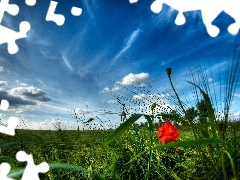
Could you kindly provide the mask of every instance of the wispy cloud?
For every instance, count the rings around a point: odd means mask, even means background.
[[[88,14],[90,18],[90,19],[94,19],[94,15],[95,17],[94,12],[92,9],[96,9],[96,5],[97,6],[95,2],[96,1],[92,1],[84,0],[83,1],[86,11]]]
[[[66,56],[64,55],[62,55],[62,58],[64,63],[68,69],[72,72],[73,70],[73,68],[69,62]]]
[[[131,48],[132,45],[138,36],[140,32],[140,29],[139,28],[134,31],[132,33],[128,39],[127,39],[126,43],[125,43],[123,48],[116,54],[112,61],[113,64],[123,53],[124,53],[130,48]]]

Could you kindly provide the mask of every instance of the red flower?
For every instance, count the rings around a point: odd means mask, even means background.
[[[176,142],[174,141],[178,140],[180,134],[178,130],[175,126],[173,126],[171,122],[166,122],[164,123],[163,123],[161,127],[158,130],[158,137],[161,143],[161,144],[165,144],[167,142]],[[176,149],[177,150],[178,150],[177,146]]]

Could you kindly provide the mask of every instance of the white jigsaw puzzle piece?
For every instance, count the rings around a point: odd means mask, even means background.
[[[0,180],[15,180],[6,176],[9,174],[9,173],[11,169],[11,166],[7,163],[3,162],[5,163],[1,163],[0,166]]]
[[[71,14],[75,16],[80,16],[82,13],[82,9],[74,6],[71,8]]]
[[[3,19],[4,12],[8,12],[10,15],[15,16],[19,13],[19,6],[15,4],[9,4],[9,0],[1,0],[0,3],[0,24],[2,21],[2,17]],[[29,6],[34,6],[36,4],[36,0],[25,0],[25,3]]]
[[[0,109],[4,111],[6,111],[9,107],[9,102],[7,100],[3,99],[1,101]]]
[[[27,33],[30,29],[30,24],[26,21],[22,21],[24,22],[21,22],[19,27],[20,31],[18,32],[13,31],[13,30],[1,25],[0,26],[0,33],[3,34],[4,34],[4,36],[0,36],[0,44],[7,43],[8,43],[8,52],[11,54],[16,54],[14,53],[18,52],[18,46],[17,46],[15,41],[19,39],[21,39],[27,37]]]
[[[39,175],[39,173],[44,173],[48,172],[50,168],[49,167],[48,163],[44,162],[40,163],[39,165],[35,165],[34,163],[33,156],[31,154],[27,154],[27,153],[23,151],[19,151],[16,155],[16,159],[21,162],[27,162],[27,165],[22,176],[21,180],[40,180]]]
[[[7,128],[6,126],[0,126],[0,133],[2,133],[13,136],[15,135],[15,129],[19,123],[19,119],[15,117],[10,117],[8,120],[8,124]],[[3,99],[2,98],[1,103],[0,109],[6,111],[9,107],[9,102],[7,100]]]
[[[30,29],[30,24],[26,21],[22,21],[19,26],[19,32],[14,31],[9,28],[5,27],[0,24],[0,35],[1,33],[0,40],[0,44],[7,43],[8,43],[8,52],[11,54],[16,54],[14,53],[18,52],[18,46],[17,46],[15,41],[19,39],[21,39],[27,37],[27,33]],[[15,4],[9,4],[9,0],[1,0],[0,3],[0,23],[1,23],[3,18],[4,12],[8,12],[9,14],[14,16],[18,14],[19,12],[19,6]],[[25,3],[29,6],[33,6],[36,4],[36,0],[25,0]]]
[[[240,28],[240,13],[239,9],[240,5],[240,1],[238,0],[213,0],[209,1],[201,0],[156,0],[152,3],[150,8],[152,12],[156,13],[160,13],[162,9],[162,5],[165,4],[169,6],[178,11],[178,14],[175,20],[175,24],[178,25],[182,25],[184,24],[186,20],[183,14],[183,12],[193,11],[200,10],[202,15],[203,22],[209,35],[212,37],[216,37],[219,33],[220,31],[218,27],[212,24],[212,23],[220,13],[224,11],[225,12],[230,16],[235,19],[235,23],[231,24],[228,28],[229,33],[233,34],[233,35],[237,34]],[[134,2],[134,0],[130,0],[130,2]]]
[[[47,14],[45,19],[47,20],[45,21],[52,21],[54,22],[59,26],[63,25],[65,21],[65,17],[61,14],[55,14],[55,10],[57,6],[58,2],[54,1],[51,1],[49,6]]]
[[[13,136],[15,135],[15,130],[17,126],[19,123],[19,119],[15,117],[10,117],[8,120],[8,124],[7,128],[6,126],[1,126],[0,124],[0,133],[2,133]]]
[[[129,0],[129,1],[131,4],[134,3],[138,2],[138,0]]]
[[[4,12],[8,12],[10,14],[14,16],[18,14],[19,10],[19,7],[17,5],[13,4],[9,4],[9,0],[1,0],[0,3],[0,24],[2,21],[2,17],[3,19]]]
[[[25,0],[25,3],[29,6],[34,6],[36,4],[36,0]]]

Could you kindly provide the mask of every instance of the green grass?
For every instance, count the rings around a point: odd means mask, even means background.
[[[40,175],[41,179],[115,179],[144,179],[148,163],[148,154],[150,134],[146,127],[138,128],[131,126],[129,130],[124,132],[119,138],[115,140],[107,146],[102,146],[103,142],[114,132],[105,130],[99,131],[44,131],[22,130],[17,130],[15,137],[9,137],[0,140],[1,145],[10,142],[22,142],[22,145],[15,145],[2,149],[1,156],[7,156],[11,158],[17,169],[24,168],[24,163],[20,163],[15,160],[15,155],[21,148],[28,153],[32,154],[36,164],[46,161],[50,164],[51,169],[48,173]],[[174,147],[162,149],[157,149],[153,150],[151,172],[148,179],[203,179],[204,170],[208,173],[209,179],[221,179],[222,175],[217,172],[221,168],[220,164],[216,163],[218,157],[211,157],[208,146],[202,144],[201,149],[205,159],[205,170],[202,169],[201,163],[195,146],[184,147],[180,147],[179,152],[176,152]],[[194,139],[191,131],[185,128],[179,127],[181,134],[180,142]],[[160,146],[157,136],[157,130],[155,126],[153,133],[153,146]],[[238,159],[240,143],[232,141],[228,143],[230,147],[233,143],[237,143],[238,149]],[[240,137],[240,128],[238,125],[235,130],[237,132],[236,137]],[[139,153],[142,155],[135,159],[132,158]],[[212,164],[220,166],[218,167],[211,167]]]

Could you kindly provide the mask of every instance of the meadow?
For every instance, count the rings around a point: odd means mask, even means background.
[[[15,136],[11,137],[1,137],[1,145],[15,142],[19,142],[22,144],[11,144],[1,149],[1,161],[9,162],[18,173],[20,168],[24,168],[26,164],[15,161],[16,154],[20,149],[34,156],[35,165],[45,161],[50,164],[51,169],[48,173],[40,174],[40,179],[145,179],[148,167],[150,139],[150,133],[147,127],[133,124],[121,137],[111,143],[107,146],[101,146],[105,141],[113,132],[109,130],[67,131],[69,130],[54,131],[42,130],[17,130]],[[201,145],[198,147],[194,145],[189,146],[185,144],[176,151],[174,147],[153,150],[152,154],[151,171],[148,178],[151,179],[223,179],[224,176],[222,168],[226,171],[227,179],[237,179],[240,175],[240,168],[239,164],[240,158],[240,144],[239,140],[240,136],[240,122],[232,123],[228,130],[228,143],[221,145],[228,153],[222,154],[224,158],[224,163],[219,156],[213,139],[210,145]],[[185,141],[189,143],[195,137],[189,128],[178,126],[181,136],[179,141]],[[160,145],[157,135],[157,126],[154,126],[152,144],[155,148]],[[229,152],[231,158],[227,157]],[[17,175],[12,174],[17,178]],[[140,153],[138,157],[135,156]]]
[[[38,131],[17,129],[14,137],[2,135],[0,139],[0,143],[1,153],[0,158],[2,162],[8,162],[11,166],[12,170],[8,176],[19,180],[27,163],[16,162],[15,155],[19,150],[23,150],[27,153],[33,155],[35,163],[38,164],[44,161],[48,163],[50,167],[50,171],[40,175],[40,179],[69,179],[73,180],[86,179],[144,179],[148,180],[197,179],[208,179],[225,180],[232,179],[236,180],[240,178],[240,120],[232,117],[230,111],[231,103],[233,98],[238,72],[235,67],[239,64],[239,58],[230,66],[230,75],[224,87],[226,91],[224,95],[224,108],[220,117],[219,110],[214,107],[214,102],[204,77],[198,78],[203,82],[198,82],[194,75],[189,82],[192,86],[196,96],[196,107],[189,107],[185,105],[179,96],[173,84],[171,77],[171,68],[167,68],[166,71],[172,90],[172,98],[177,108],[164,111],[157,111],[163,107],[155,102],[149,102],[149,114],[139,113],[134,113],[127,115],[127,107],[122,103],[121,123],[118,127],[113,129],[93,130],[65,130],[57,126],[55,131]],[[162,143],[162,139],[158,137],[159,129],[167,121],[171,121],[181,135],[173,140],[165,139],[167,142]],[[145,123],[136,123],[141,116],[145,119]],[[82,123],[91,124],[91,118],[87,121]],[[201,72],[197,74],[201,77]]]

